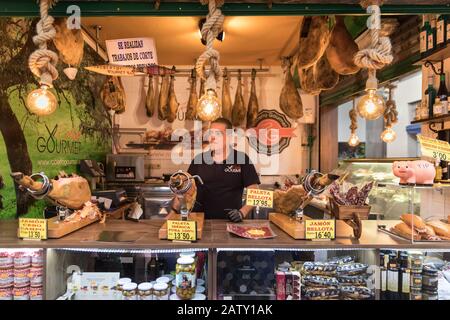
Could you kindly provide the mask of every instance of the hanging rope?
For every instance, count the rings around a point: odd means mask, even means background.
[[[196,70],[201,79],[206,80],[205,88],[209,88],[216,89],[216,82],[222,74],[219,64],[220,53],[213,48],[214,40],[223,29],[224,16],[218,7],[222,6],[224,2],[223,0],[199,0],[204,5],[208,4],[209,13],[206,18],[206,21],[203,25],[201,32],[203,39],[206,39],[206,49],[197,60],[196,66]],[[204,72],[204,67],[208,60],[211,68],[207,79]]]
[[[389,90],[389,99],[386,103],[386,107],[385,109],[384,116],[385,126],[388,127],[392,127],[393,124],[397,123],[398,119],[398,112],[396,109],[396,104],[394,100],[393,99],[392,90],[396,87],[392,86],[388,86]]]
[[[28,61],[29,67],[33,74],[40,78],[40,83],[52,87],[52,82],[58,78],[58,72],[56,68],[56,65],[58,61],[58,55],[54,52],[48,49],[47,48],[47,42],[52,40],[56,36],[56,31],[53,25],[54,19],[48,13],[49,8],[56,3],[57,0],[40,0],[40,20],[36,26],[37,35],[33,37],[34,44],[38,46],[38,49],[31,54]]]
[[[373,69],[377,70],[382,68],[386,65],[392,63],[393,58],[392,53],[392,46],[389,37],[380,37],[381,17],[379,7],[381,3],[380,1],[373,0],[369,1],[362,1],[361,4],[364,8],[369,5],[374,6],[375,11],[371,18],[371,29],[370,27],[371,44],[369,48],[358,51],[354,57],[354,61],[356,65],[362,68]]]

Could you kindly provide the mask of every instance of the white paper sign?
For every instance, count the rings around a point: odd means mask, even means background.
[[[130,38],[126,39],[120,39],[106,40],[106,46],[108,55],[109,63],[113,65],[117,65],[139,67],[145,67],[154,64],[158,64],[155,43],[153,38]]]

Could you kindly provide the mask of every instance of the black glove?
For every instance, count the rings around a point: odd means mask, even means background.
[[[237,209],[233,209],[227,213],[229,220],[235,223],[242,222],[243,220],[243,216],[244,216],[242,212],[241,211]]]

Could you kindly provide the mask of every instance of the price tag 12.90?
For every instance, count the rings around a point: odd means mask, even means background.
[[[273,191],[258,189],[247,189],[246,196],[246,205],[263,207],[268,208],[272,208],[273,206]]]
[[[23,218],[19,218],[19,238],[27,239],[40,240],[47,239],[47,219],[37,219]]]
[[[335,239],[335,222],[334,218],[329,220],[305,220],[305,238],[312,240],[326,240]]]
[[[196,221],[190,220],[185,221],[183,220],[167,220],[167,240],[184,241],[197,241],[197,225]]]

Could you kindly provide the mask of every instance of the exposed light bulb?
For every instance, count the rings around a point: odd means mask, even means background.
[[[354,147],[360,144],[360,141],[358,137],[355,133],[352,133],[348,141],[348,144],[353,147]]]
[[[384,98],[377,94],[376,89],[368,89],[367,94],[362,97],[358,102],[357,107],[358,114],[362,117],[368,120],[374,120],[378,118],[383,115],[385,107],[385,103]]]
[[[391,127],[387,127],[381,134],[380,137],[384,142],[388,143],[393,142],[396,138],[397,134],[396,133]]]
[[[43,85],[39,88],[34,90],[28,94],[26,104],[30,112],[35,114],[39,116],[43,116],[52,114],[56,110],[57,106],[57,100],[53,93],[50,91],[48,86]]]
[[[221,114],[221,106],[218,98],[216,92],[212,89],[207,89],[205,94],[199,99],[196,109],[196,112],[201,121],[213,121],[217,119]]]

